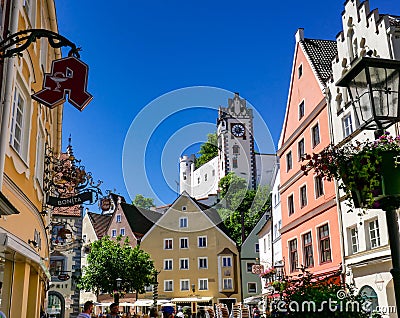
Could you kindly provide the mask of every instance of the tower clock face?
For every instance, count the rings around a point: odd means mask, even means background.
[[[234,124],[231,129],[233,135],[237,137],[242,137],[244,135],[245,131],[244,125],[242,124]]]

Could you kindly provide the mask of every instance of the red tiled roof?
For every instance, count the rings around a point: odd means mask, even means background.
[[[112,215],[105,215],[91,212],[87,212],[93,226],[93,227],[98,239],[101,239],[106,233],[108,226],[112,219]]]
[[[57,207],[53,209],[52,215],[63,216],[71,216],[80,217],[81,215],[81,205],[74,205],[76,206],[66,207]]]

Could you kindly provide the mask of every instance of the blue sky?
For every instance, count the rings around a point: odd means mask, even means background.
[[[81,113],[66,102],[64,110],[63,135],[63,150],[67,145],[70,133],[75,154],[93,174],[94,178],[103,180],[102,191],[111,190],[125,196],[129,203],[136,192],[156,198],[158,204],[171,203],[176,197],[174,180],[178,180],[178,159],[185,148],[195,149],[199,142],[206,140],[206,133],[215,130],[215,108],[220,104],[226,107],[226,102],[217,98],[215,104],[190,104],[201,108],[190,109],[162,118],[149,105],[173,94],[182,92],[182,88],[201,86],[211,87],[228,92],[239,92],[257,111],[271,133],[258,136],[260,143],[277,145],[283,121],[287,98],[295,42],[294,35],[298,28],[304,28],[306,38],[334,40],[341,29],[341,13],[344,8],[342,1],[243,1],[207,0],[199,2],[175,0],[152,1],[121,0],[114,3],[104,1],[56,0],[59,33],[82,48],[81,59],[89,65],[88,90],[95,98]],[[129,144],[145,161],[141,162],[127,158],[124,163],[139,174],[144,171],[152,190],[145,186],[143,180],[134,176],[129,178],[129,194],[124,181],[123,163],[124,142],[129,139],[129,131],[151,141],[144,146]],[[370,0],[371,9],[378,8],[380,13],[400,14],[399,1],[387,0]],[[138,121],[142,110],[151,111],[161,119],[148,136],[146,120]]]

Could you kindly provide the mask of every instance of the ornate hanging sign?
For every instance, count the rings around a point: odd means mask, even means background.
[[[54,207],[66,207],[83,204],[86,201],[90,201],[91,204],[93,201],[93,193],[88,191],[89,192],[84,192],[75,196],[67,197],[57,197],[49,196],[47,199],[47,204],[48,204]]]
[[[81,111],[86,107],[93,98],[87,91],[88,66],[77,58],[70,56],[65,58],[59,59],[52,62],[51,72],[45,74],[42,90],[32,95],[32,98],[42,104],[50,108],[53,108],[65,102],[66,100],[66,96],[68,93],[68,102]]]

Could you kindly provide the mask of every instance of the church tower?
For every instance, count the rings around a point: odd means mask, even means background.
[[[217,129],[219,153],[219,162],[218,167],[220,179],[230,172],[234,172],[238,176],[243,178],[248,181],[249,188],[256,189],[256,167],[254,149],[253,124],[253,114],[252,109],[247,108],[245,99],[240,98],[238,93],[235,93],[234,97],[228,99],[228,107],[219,107],[219,114],[217,124]]]
[[[196,155],[192,154],[190,156],[186,155],[183,155],[180,159],[180,191],[181,195],[185,190],[189,195],[192,195],[192,172],[194,169],[195,156]]]

